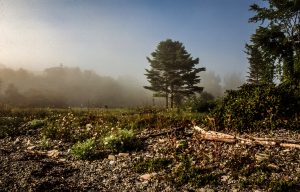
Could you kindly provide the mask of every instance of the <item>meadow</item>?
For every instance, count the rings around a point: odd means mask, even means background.
[[[230,143],[205,140],[193,127],[197,125],[208,131],[215,129],[208,120],[208,113],[198,113],[180,109],[149,108],[116,109],[94,108],[95,109],[79,108],[56,109],[46,108],[2,108],[0,122],[0,170],[0,185],[1,191],[132,191],[249,191],[253,190],[268,191],[299,191],[300,165],[299,148],[288,148],[256,144],[246,145],[239,143]],[[287,139],[298,141],[300,136],[298,130],[290,130],[278,129],[271,131],[258,130],[245,133],[232,129],[220,131],[241,137],[263,137]]]

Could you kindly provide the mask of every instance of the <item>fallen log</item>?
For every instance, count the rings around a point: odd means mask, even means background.
[[[238,142],[242,144],[251,145],[258,145],[256,144],[267,146],[279,146],[287,148],[296,148],[300,149],[300,141],[283,139],[267,138],[252,137],[248,138],[244,138],[231,135],[214,131],[207,131],[203,129],[198,126],[194,126],[195,130],[200,133],[200,138],[204,140],[220,142],[231,143],[236,143]]]

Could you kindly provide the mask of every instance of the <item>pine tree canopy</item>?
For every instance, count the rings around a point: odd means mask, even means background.
[[[251,61],[251,57],[258,57],[258,53],[262,56],[260,70],[266,70],[261,73],[274,73],[269,75],[269,79],[275,75],[283,82],[289,82],[298,85],[300,81],[300,0],[264,0],[266,2],[266,7],[262,7],[257,4],[251,5],[250,10],[256,14],[253,17],[249,19],[249,22],[259,23],[260,25],[252,36],[250,45],[246,46],[247,51],[250,58],[250,79],[254,80],[256,75],[252,76],[255,67],[257,68],[259,64],[253,65],[255,58]],[[269,67],[265,67],[267,62],[272,62],[268,63]],[[253,48],[257,49],[254,55]]]
[[[170,97],[170,105],[172,108],[175,104],[179,104],[182,99],[191,95],[195,93],[200,93],[203,89],[203,87],[196,86],[200,83],[200,78],[199,74],[201,71],[205,71],[205,68],[197,68],[196,65],[199,64],[199,58],[194,59],[186,50],[182,43],[178,41],[173,41],[170,39],[168,39],[159,43],[155,51],[156,52],[151,53],[151,57],[147,57],[147,59],[150,64],[150,69],[146,69],[146,77],[150,85],[143,87],[155,92],[154,96],[165,97],[166,101],[166,107],[168,107]]]

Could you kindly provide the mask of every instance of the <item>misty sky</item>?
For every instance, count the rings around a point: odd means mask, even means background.
[[[40,70],[62,64],[70,67],[77,66],[84,69],[91,69],[99,74],[115,77],[127,75],[132,76],[142,81],[146,81],[144,76],[145,70],[149,65],[146,59],[155,49],[159,42],[168,38],[182,42],[193,57],[199,57],[201,65],[221,76],[229,72],[233,72],[246,75],[248,66],[244,48],[245,44],[255,30],[256,26],[248,23],[248,19],[254,14],[247,10],[254,0],[0,0],[0,63],[8,67]]]

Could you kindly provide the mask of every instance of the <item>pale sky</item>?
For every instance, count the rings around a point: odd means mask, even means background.
[[[0,63],[8,67],[40,70],[62,64],[69,67],[79,67],[83,69],[94,70],[99,74],[113,77],[124,76],[131,76],[141,81],[146,81],[144,74],[149,65],[146,59],[155,49],[158,43],[169,38],[182,42],[194,58],[199,57],[200,61],[199,67],[205,67],[209,70],[221,75],[232,72],[246,75],[248,66],[244,49],[245,43],[249,41],[251,34],[255,31],[256,25],[248,23],[248,19],[254,14],[248,11],[250,5],[257,0],[0,0]]]

